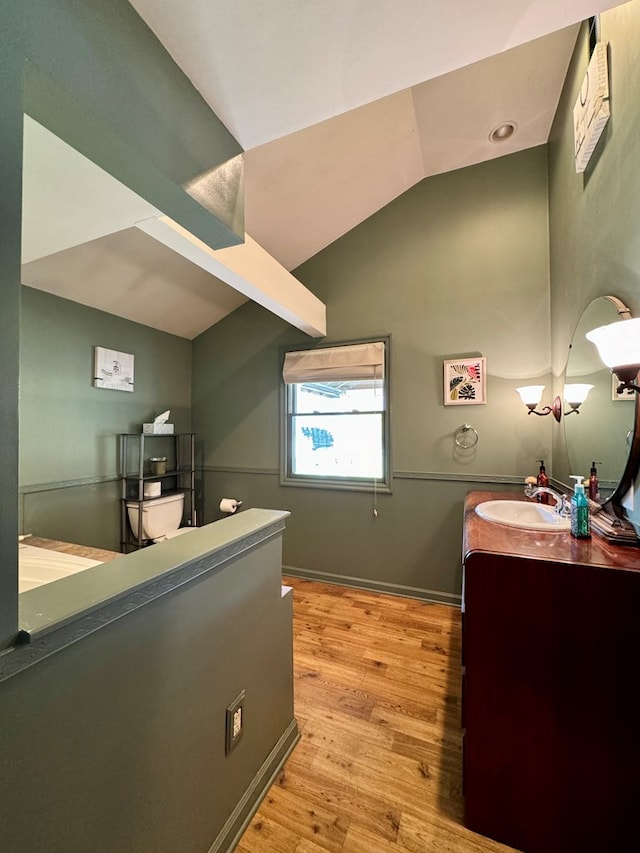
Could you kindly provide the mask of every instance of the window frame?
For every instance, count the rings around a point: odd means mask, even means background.
[[[391,335],[379,335],[360,339],[332,341],[325,341],[315,346],[308,346],[292,344],[281,348],[280,357],[280,486],[287,486],[378,493],[392,493],[391,438],[390,349]],[[343,347],[382,342],[384,349],[384,393],[385,407],[382,413],[382,452],[383,472],[380,478],[364,478],[334,477],[318,475],[301,475],[292,473],[292,426],[294,415],[289,408],[289,403],[292,392],[290,386],[285,383],[282,374],[285,357],[288,352]]]

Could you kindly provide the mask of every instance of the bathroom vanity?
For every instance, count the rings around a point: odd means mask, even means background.
[[[463,627],[462,666],[463,786],[467,827],[527,853],[561,853],[626,850],[636,834],[640,763],[640,707],[636,682],[640,649],[640,548],[612,546],[595,536],[578,542],[567,533],[524,530],[480,519],[474,508],[484,500],[515,496],[472,491],[466,499],[463,544]]]

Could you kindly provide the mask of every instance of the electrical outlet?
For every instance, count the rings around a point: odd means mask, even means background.
[[[243,690],[235,700],[226,708],[225,743],[225,754],[229,754],[241,737],[244,729],[244,709],[245,691]]]

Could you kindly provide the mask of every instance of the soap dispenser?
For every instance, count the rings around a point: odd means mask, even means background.
[[[571,534],[574,538],[581,539],[586,539],[590,538],[590,525],[589,504],[586,494],[582,476],[571,475],[571,479],[575,479],[574,493],[571,499]]]
[[[540,465],[539,472],[537,476],[537,485],[539,486],[548,487],[548,477],[545,469],[544,460],[537,460]],[[550,495],[546,494],[540,494],[536,497],[538,502],[544,504],[549,504]]]
[[[599,488],[599,484],[596,465],[603,464],[600,462],[592,461],[592,465],[590,471],[590,475],[588,485],[588,495],[590,500],[597,502],[600,500]]]

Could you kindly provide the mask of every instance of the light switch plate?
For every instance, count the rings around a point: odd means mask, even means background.
[[[239,695],[226,709],[225,740],[225,754],[228,755],[235,746],[242,736],[244,729],[244,709],[245,691],[243,690]]]

